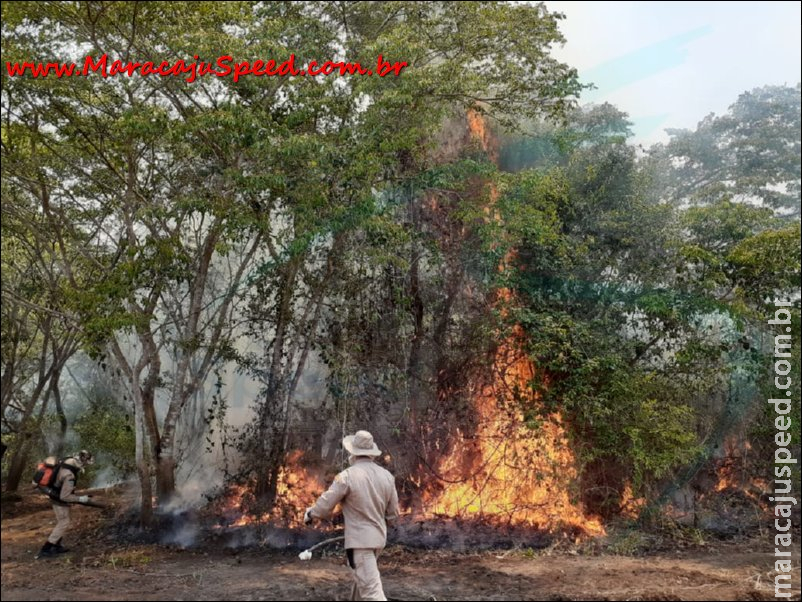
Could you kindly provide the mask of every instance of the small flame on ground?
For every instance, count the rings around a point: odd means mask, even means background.
[[[747,441],[742,441],[736,436],[730,436],[724,441],[723,448],[724,454],[722,458],[716,461],[715,472],[717,480],[713,490],[718,493],[728,491],[740,491],[748,497],[758,500],[759,492],[763,490],[758,480],[754,478],[746,467],[746,458],[751,450],[751,444]]]
[[[642,497],[635,497],[630,483],[627,482],[621,496],[620,511],[623,516],[635,519],[646,505],[646,499]]]
[[[274,507],[268,511],[254,514],[248,507],[254,505],[253,483],[234,485],[229,487],[219,512],[226,521],[224,527],[237,527],[257,524],[274,523],[291,528],[299,528],[303,526],[303,512],[316,501],[317,497],[325,490],[326,486],[321,474],[304,464],[304,450],[294,450],[288,454],[286,461],[279,474]]]

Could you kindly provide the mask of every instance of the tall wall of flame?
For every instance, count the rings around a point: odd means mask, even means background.
[[[586,517],[580,503],[573,498],[578,497],[575,461],[560,416],[554,415],[535,423],[525,420],[521,405],[536,403],[529,386],[536,368],[523,350],[524,334],[517,324],[489,360],[492,365],[485,375],[479,376],[471,394],[476,428],[457,432],[450,446],[436,463],[437,484],[424,494],[423,509],[430,514],[499,521],[551,530],[577,529],[594,535],[604,531],[598,520]],[[498,161],[498,145],[483,115],[476,111],[469,111],[467,120],[471,135],[493,163]],[[514,294],[506,288],[495,291],[496,304],[515,303]],[[499,219],[491,207],[499,195],[491,183],[487,211],[491,219]],[[498,269],[503,270],[511,258],[507,257]]]

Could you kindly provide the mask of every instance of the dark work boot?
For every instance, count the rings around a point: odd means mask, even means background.
[[[48,541],[46,541],[39,553],[36,555],[36,559],[54,557],[57,553],[54,544],[52,544]]]
[[[53,544],[52,550],[57,554],[59,554],[66,553],[70,551],[68,548],[63,547],[61,543],[62,539],[61,537],[55,544]]]

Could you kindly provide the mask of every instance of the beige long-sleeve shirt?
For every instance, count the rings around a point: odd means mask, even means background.
[[[56,478],[56,486],[61,486],[59,501],[67,503],[72,502],[78,502],[79,496],[74,494],[76,477],[74,472],[68,468],[62,467],[59,471]]]
[[[337,475],[329,489],[321,495],[311,510],[311,515],[316,518],[328,518],[337,504],[341,503],[345,524],[345,548],[383,548],[386,543],[386,521],[398,518],[398,498],[394,478],[390,472],[374,463],[371,459],[359,457],[353,465]]]

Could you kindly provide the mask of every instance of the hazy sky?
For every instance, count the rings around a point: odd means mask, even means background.
[[[594,2],[546,1],[547,8],[566,15],[560,27],[567,40],[564,47],[555,51],[555,55],[578,69],[582,80],[594,82],[599,89],[583,94],[583,102],[610,102],[629,113],[635,123],[636,141],[647,143],[668,139],[662,129],[669,127],[693,128],[709,112],[724,113],[743,91],[764,85],[796,84],[800,79],[802,43],[800,2]]]

